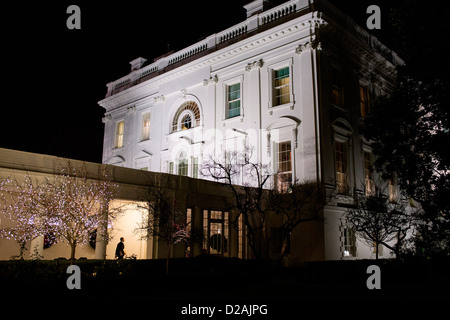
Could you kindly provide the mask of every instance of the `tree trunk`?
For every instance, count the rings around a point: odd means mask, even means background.
[[[24,260],[24,254],[26,250],[26,243],[24,240],[23,242],[19,242],[19,258],[20,260]]]
[[[75,241],[70,243],[71,249],[71,256],[70,258],[72,266],[74,264],[75,256],[76,247],[76,243]]]
[[[376,251],[376,260],[380,259],[379,258],[379,243],[377,242],[375,242],[376,248],[375,247]]]

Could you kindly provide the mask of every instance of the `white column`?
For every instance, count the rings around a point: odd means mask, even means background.
[[[37,259],[41,257],[43,257],[44,241],[44,236],[38,236],[31,241],[30,248],[30,258],[33,259]]]

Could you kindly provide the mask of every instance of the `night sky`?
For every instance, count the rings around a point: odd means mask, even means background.
[[[2,88],[1,94],[2,114],[2,133],[0,139],[0,147],[53,155],[88,161],[101,162],[104,126],[101,120],[105,110],[96,103],[106,95],[106,84],[128,74],[130,70],[129,61],[141,56],[151,61],[169,50],[179,50],[205,37],[245,20],[245,11],[242,6],[251,0],[231,1],[201,1],[176,2],[136,1],[114,1],[110,2],[86,1],[49,3],[42,1],[31,4],[18,2],[1,6]],[[365,27],[367,5],[379,3],[382,13],[382,30],[373,32],[386,45],[395,45],[385,21],[388,1],[337,1],[329,0]],[[77,4],[81,10],[81,30],[69,30],[66,26],[67,15],[66,10],[70,4]],[[276,4],[286,2],[276,0]]]

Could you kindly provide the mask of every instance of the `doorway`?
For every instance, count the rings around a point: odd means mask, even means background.
[[[203,230],[204,234],[203,241],[203,251],[208,254],[218,255],[226,257],[230,256],[229,255],[229,229],[228,212],[217,211],[213,210],[203,210]]]

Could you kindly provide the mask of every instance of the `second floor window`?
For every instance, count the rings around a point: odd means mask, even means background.
[[[374,180],[372,169],[372,164],[371,153],[367,152],[364,152],[364,165],[365,185],[365,192],[366,196],[374,196],[376,191],[375,189],[375,185]]]
[[[173,118],[172,123],[172,131],[170,132],[175,132],[183,130],[190,129],[196,127],[200,125],[200,110],[197,104],[193,101],[189,101],[182,104],[178,109]]]
[[[369,98],[368,87],[366,86],[360,85],[359,89],[360,101],[360,114],[363,118],[367,117],[370,111]]]
[[[227,100],[226,119],[230,118],[235,117],[240,115],[241,101],[241,83],[237,83],[232,85],[227,86]]]
[[[116,133],[115,146],[116,148],[120,148],[123,147],[124,143],[124,121],[119,121],[116,125]]]
[[[147,140],[150,138],[150,113],[144,113],[142,117],[142,134],[141,139],[142,141]]]
[[[273,96],[274,94],[274,101],[273,106],[283,105],[291,102],[290,99],[290,67],[285,67],[274,71],[274,80],[273,85],[274,91]]]

